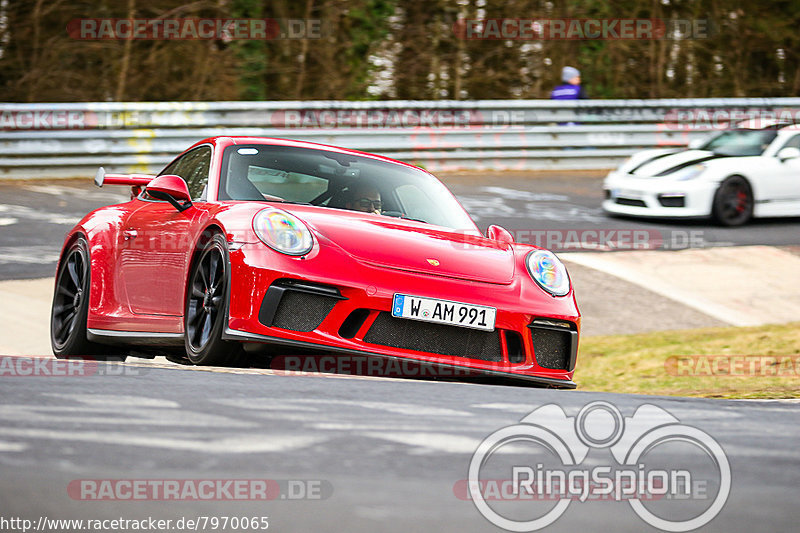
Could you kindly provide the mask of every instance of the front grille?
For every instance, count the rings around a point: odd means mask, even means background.
[[[642,200],[638,199],[624,198],[617,198],[616,201],[617,204],[622,205],[641,207],[647,207],[646,203]]]
[[[301,332],[308,332],[317,328],[334,307],[338,300],[337,298],[297,291],[287,290],[280,300],[271,326]]]
[[[530,326],[533,342],[535,357],[538,365],[544,368],[556,370],[570,370],[574,367],[577,348],[577,332],[573,330],[571,323],[554,323],[550,321],[541,321],[536,321]],[[566,324],[567,328],[560,326]]]
[[[364,342],[391,347],[431,353],[497,362],[502,361],[502,354],[499,331],[485,331],[397,318],[393,317],[387,312],[381,312],[371,326],[364,338]]]

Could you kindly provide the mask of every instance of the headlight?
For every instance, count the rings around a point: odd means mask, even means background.
[[[256,214],[253,220],[253,228],[259,239],[271,248],[279,252],[290,255],[304,255],[310,251],[313,245],[313,238],[311,233],[304,223],[294,216],[282,210],[274,208],[266,208]]]
[[[535,282],[546,291],[555,296],[564,296],[570,291],[570,281],[565,267],[553,253],[547,250],[537,250],[529,253],[526,258],[526,264],[530,275]]]
[[[697,164],[685,168],[678,171],[672,174],[671,177],[676,180],[681,181],[690,180],[698,177],[701,173],[705,171],[706,167],[704,164]]]

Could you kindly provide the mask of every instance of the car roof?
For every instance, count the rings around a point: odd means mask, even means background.
[[[224,148],[231,145],[260,144],[276,146],[282,146],[302,148],[356,155],[399,165],[419,170],[431,174],[427,170],[405,162],[397,160],[384,156],[366,152],[312,142],[280,138],[243,136],[217,136],[204,139],[199,141],[189,148],[190,149],[203,144],[211,144],[218,147]]]
[[[741,121],[735,125],[734,129],[757,130],[778,130],[793,126],[795,125],[791,122],[786,120],[758,118],[754,118]]]

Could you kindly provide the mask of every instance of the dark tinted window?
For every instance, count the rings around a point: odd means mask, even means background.
[[[201,146],[185,154],[174,161],[163,170],[159,175],[173,174],[181,177],[186,181],[192,199],[196,201],[204,198],[204,192],[207,185],[212,152],[211,148],[207,146]]]

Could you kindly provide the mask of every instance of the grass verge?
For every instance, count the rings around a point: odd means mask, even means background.
[[[747,327],[713,328],[657,332],[629,335],[586,337],[581,339],[575,378],[580,390],[644,394],[723,398],[800,398],[800,322],[788,324]]]

